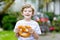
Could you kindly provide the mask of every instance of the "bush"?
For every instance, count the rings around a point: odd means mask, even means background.
[[[60,23],[57,21],[53,21],[52,24],[54,27],[56,32],[60,31]]]
[[[55,31],[58,32],[60,31],[60,15],[59,17],[58,15],[57,20],[53,20],[52,23],[52,24],[55,28]]]
[[[12,15],[6,15],[8,16],[4,16],[2,22],[5,23],[11,23],[16,22],[16,17]]]
[[[13,29],[13,25],[11,23],[7,23],[3,25],[3,29],[6,30],[12,30]]]
[[[6,13],[2,15],[4,16],[0,18],[2,18],[1,21],[3,23],[0,23],[2,28],[5,30],[12,30],[14,28],[16,21],[20,20],[24,17],[21,15],[21,12],[13,12],[7,11],[9,12],[4,12]],[[9,27],[9,25],[10,25],[10,26]]]
[[[48,17],[51,22],[52,22],[53,18],[55,15],[53,12],[45,12],[45,13]]]
[[[2,21],[2,25],[4,30],[12,30],[14,27],[16,20],[17,22],[16,16],[12,15],[7,15],[3,17]]]

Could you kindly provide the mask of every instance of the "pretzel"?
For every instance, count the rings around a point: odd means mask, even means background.
[[[32,27],[28,26],[24,26],[20,25],[19,27],[18,25],[19,31],[20,29],[19,34],[20,36],[25,38],[30,36],[31,35],[28,30],[28,29]]]

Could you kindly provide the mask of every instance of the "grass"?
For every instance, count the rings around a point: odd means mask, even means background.
[[[0,34],[0,40],[17,40],[17,39],[13,31],[1,31]]]

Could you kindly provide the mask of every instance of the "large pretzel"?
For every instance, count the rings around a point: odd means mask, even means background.
[[[18,25],[19,31],[20,29],[19,34],[20,36],[25,38],[30,36],[30,34],[28,30],[28,29],[32,27],[28,26],[24,26],[20,25],[19,27]]]

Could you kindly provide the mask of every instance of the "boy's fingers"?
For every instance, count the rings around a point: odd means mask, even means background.
[[[32,29],[28,29],[30,33],[33,33],[35,31]]]
[[[16,36],[19,37],[19,35],[20,34],[16,33]]]
[[[16,30],[16,34],[17,33],[21,30],[17,28]]]

